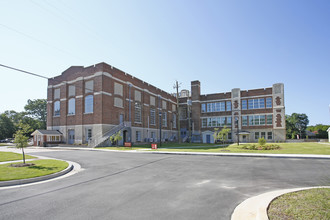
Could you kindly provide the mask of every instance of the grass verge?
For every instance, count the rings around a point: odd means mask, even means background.
[[[272,201],[268,209],[268,215],[270,220],[277,219],[275,220],[294,219],[308,220],[313,219],[330,219],[330,188],[321,188],[319,189],[313,189],[300,191],[286,194],[279,197]]]
[[[14,180],[21,179],[25,179],[47,175],[61,171],[68,167],[68,163],[64,161],[47,159],[48,160],[37,160],[33,161],[34,166],[24,167],[10,167],[10,163],[0,165],[0,181]]]
[[[19,160],[23,160],[22,154],[15,153],[9,152],[0,152],[0,162],[11,161]],[[35,158],[35,157],[27,155],[25,155],[26,160],[27,159],[31,159]]]

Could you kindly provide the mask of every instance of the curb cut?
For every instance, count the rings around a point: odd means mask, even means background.
[[[44,176],[37,177],[25,179],[15,180],[4,181],[0,181],[0,187],[5,187],[10,186],[21,185],[31,183],[38,182],[55,178],[66,174],[72,171],[74,167],[73,163],[69,161],[65,161],[69,164],[67,168],[63,170],[56,173],[51,174]]]
[[[247,199],[238,205],[234,210],[231,216],[231,220],[269,220],[268,216],[267,211],[269,204],[276,198],[280,196],[288,193],[317,188],[330,188],[330,186],[318,186],[316,187],[307,187],[301,188],[285,189],[273,191],[261,194]]]

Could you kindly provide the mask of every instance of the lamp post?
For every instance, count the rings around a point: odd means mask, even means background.
[[[132,84],[128,84],[129,88],[129,121],[130,127],[132,123],[131,120],[131,90]],[[128,142],[131,142],[131,137],[132,133],[131,135],[131,130],[130,128],[129,134],[129,138]]]
[[[162,140],[161,142],[162,136],[162,113],[163,112],[159,111],[159,125],[160,135],[159,144],[160,148],[161,146]]]
[[[239,145],[239,121],[237,116],[235,119],[235,121],[237,128],[237,145]]]

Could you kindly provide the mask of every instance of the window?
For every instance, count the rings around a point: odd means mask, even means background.
[[[263,139],[267,138],[264,136],[266,136],[266,132],[261,132],[261,138],[265,138]]]
[[[154,96],[150,96],[150,104],[151,106],[155,106],[155,97]]]
[[[56,141],[59,141],[60,140],[59,136],[56,136]]]
[[[135,104],[135,123],[141,123],[141,104],[137,102]]]
[[[269,115],[265,116],[267,117],[267,125],[272,125],[273,119],[273,115]]]
[[[248,108],[251,109],[258,109],[265,108],[265,99],[263,98],[259,98],[261,99],[249,99],[248,102]]]
[[[89,80],[91,81],[86,81],[85,84],[85,94],[89,93],[93,93],[94,88],[93,84],[93,80]]]
[[[260,125],[265,125],[265,115],[260,115],[259,117],[260,121]]]
[[[220,111],[225,111],[225,102],[220,102]]]
[[[155,118],[155,109],[151,108],[153,109],[150,109],[150,123],[151,125],[155,125],[156,124],[155,121],[156,121]]]
[[[202,118],[202,127],[207,127],[207,118]]]
[[[54,104],[54,116],[60,116],[60,101],[55,101]]]
[[[141,142],[141,131],[136,131],[136,140],[137,142]]]
[[[60,99],[60,88],[56,88],[58,89],[54,89],[54,101],[56,99]]]
[[[259,137],[259,132],[255,132],[255,139],[259,139],[260,135]]]
[[[163,109],[167,109],[167,102],[163,100],[162,103],[162,107]]]
[[[207,103],[207,112],[216,112],[225,111],[225,102],[217,102],[213,103]],[[206,104],[201,104],[204,105]],[[202,111],[203,113],[203,110]]]
[[[115,97],[114,98],[114,106],[116,107],[123,108],[123,100],[121,98]]]
[[[93,95],[89,95],[85,97],[85,113],[93,113]]]
[[[123,85],[119,83],[115,82],[114,85],[114,94],[117,95],[123,96]]]
[[[231,140],[232,138],[232,133],[228,133],[228,140]]]
[[[136,90],[135,91],[135,101],[137,101],[141,102],[141,92]]]
[[[163,127],[167,127],[167,112],[163,112],[162,115],[162,121]]]
[[[242,110],[247,110],[247,100],[242,100]]]
[[[273,139],[272,134],[272,132],[267,132],[267,139],[269,140]]]
[[[68,96],[70,97],[75,96],[75,86],[73,85],[69,85],[68,90]]]
[[[179,108],[180,114],[180,120],[187,119],[187,108],[185,107],[181,107]]]
[[[68,105],[68,115],[74,115],[75,113],[75,98],[71,98],[70,100],[69,98]]]
[[[201,104],[201,112],[204,113],[206,112],[206,104]]]
[[[270,97],[268,98],[266,98],[266,108],[272,108],[272,98]]]
[[[173,128],[176,128],[176,115],[174,112],[172,115],[173,124]]]
[[[232,117],[230,116],[228,117],[226,117],[226,124],[227,126],[231,126],[232,124]]]
[[[247,126],[247,122],[249,120],[247,118],[249,117],[245,116],[242,116],[242,126]]]
[[[231,111],[231,101],[227,101],[226,104],[226,111]]]

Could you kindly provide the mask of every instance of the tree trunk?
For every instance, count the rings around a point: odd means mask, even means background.
[[[22,148],[23,160],[24,165],[25,163],[25,159],[24,148]]]

